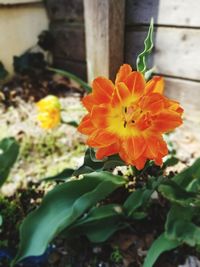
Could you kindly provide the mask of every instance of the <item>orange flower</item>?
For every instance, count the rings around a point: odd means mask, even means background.
[[[60,114],[61,110],[61,108],[59,100],[56,96],[50,95],[48,95],[48,96],[42,99],[38,102],[36,104],[38,111],[37,119],[40,123],[40,126],[45,129],[50,129],[56,127],[60,122],[61,118]]]
[[[182,124],[181,115],[183,111],[178,102],[169,99],[163,95],[164,82],[162,77],[154,76],[150,81],[146,82],[143,76],[140,72],[133,71],[129,65],[125,64],[120,68],[115,81],[115,85],[109,80],[103,77],[96,78],[93,82],[93,92],[84,97],[82,101],[88,112],[88,113],[82,120],[78,128],[81,133],[88,135],[87,144],[92,147],[97,149],[96,155],[97,159],[102,159],[107,156],[118,154],[128,164],[134,165],[138,169],[142,169],[148,159],[154,160],[157,165],[162,165],[162,158],[167,155],[168,151],[166,144],[161,134],[169,132]]]

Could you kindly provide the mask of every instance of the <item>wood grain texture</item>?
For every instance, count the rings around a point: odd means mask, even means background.
[[[96,76],[103,75],[112,79],[113,79],[115,75],[117,70],[123,61],[123,53],[124,47],[123,43],[124,37],[124,12],[125,0],[84,0],[84,12],[86,35],[86,53],[87,59],[88,81],[91,82]]]
[[[55,45],[54,49],[53,54],[55,58],[62,58],[68,60],[85,61],[86,56],[85,53],[85,38],[84,27],[69,25],[65,23],[51,23],[50,30],[51,28],[51,33],[55,41]]]
[[[157,72],[162,73],[169,76],[176,76],[196,80],[200,80],[200,60],[198,60],[198,56],[200,53],[200,29],[165,28],[159,27],[155,29],[154,39],[155,47],[152,55],[150,59],[150,66],[155,65],[157,69]],[[143,50],[143,44],[147,31],[147,27],[136,27],[126,32],[125,45],[125,61],[131,65],[135,66],[136,58],[139,53]]]
[[[185,117],[191,117],[190,120],[192,120],[200,122],[200,104],[199,106],[200,98],[200,82],[187,81],[179,79],[167,78],[165,78],[165,91],[167,96],[180,102],[182,107],[184,108]]]
[[[58,21],[62,20],[67,21],[71,23],[77,23],[83,22],[83,0],[46,0],[46,5],[49,17],[51,21]]]
[[[188,0],[126,0],[126,24],[149,24],[150,18],[154,16],[155,24],[185,26],[196,27],[200,27],[200,14],[199,16],[200,8],[200,0],[194,0],[196,1]]]

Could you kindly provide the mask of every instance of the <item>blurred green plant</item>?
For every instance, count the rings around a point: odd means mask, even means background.
[[[0,187],[4,184],[9,175],[10,171],[12,167],[16,161],[19,153],[19,146],[15,139],[11,137],[9,138],[5,138],[0,141]],[[2,225],[3,221],[2,215],[0,213],[0,226]]]
[[[0,60],[0,80],[6,80],[4,79],[8,76],[8,72],[5,68],[2,62]]]
[[[199,219],[200,205],[200,159],[197,159],[193,165],[169,180],[165,181],[159,185],[158,190],[164,198],[168,200],[171,206],[171,207],[168,213],[167,218],[165,225],[165,231],[155,240],[150,249],[145,260],[144,267],[151,267],[154,263],[161,253],[175,248],[184,244],[198,247],[200,244],[200,229],[199,225],[200,221]]]
[[[5,138],[0,141],[0,185],[1,187],[8,177],[9,173],[17,158],[19,153],[19,145],[14,138],[10,137],[12,138]]]
[[[44,54],[40,52],[32,52],[28,51],[23,54],[19,56],[15,56],[13,57],[13,61],[14,69],[17,74],[24,75],[28,75],[31,77],[36,76],[44,71],[47,65],[47,63],[44,58]]]
[[[77,76],[73,74],[70,72],[55,68],[49,67],[47,69],[58,74],[60,74],[60,75],[68,78],[75,81],[77,83],[84,89],[85,89],[86,92],[89,93],[93,90],[92,89],[89,85],[89,84],[84,81]]]

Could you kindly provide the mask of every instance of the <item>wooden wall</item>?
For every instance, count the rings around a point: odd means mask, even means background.
[[[150,18],[154,16],[155,30],[154,38],[155,46],[153,54],[149,61],[149,66],[156,65],[156,72],[166,77],[166,90],[168,95],[179,100],[186,109],[186,113],[193,109],[199,110],[200,92],[200,0],[126,0],[125,23],[125,36],[124,61],[135,67],[136,56],[143,50],[143,42],[147,32]],[[56,45],[54,53],[54,61],[57,67],[65,68],[79,75],[83,78],[86,78],[86,67],[85,38],[83,8],[83,0],[46,0],[48,13],[51,21],[50,27],[56,40]]]
[[[83,5],[83,0],[46,0],[47,11],[49,16],[50,22],[50,29],[52,34],[55,39],[55,48],[53,52],[54,60],[54,64],[56,67],[65,69],[74,73],[78,75],[82,78],[86,79],[86,69],[85,36],[84,24]]]
[[[150,18],[154,16],[155,29],[154,40],[155,44],[155,48],[149,64],[156,66],[156,72],[166,77],[166,84],[167,94],[174,98],[178,98],[188,113],[192,110],[200,111],[199,105],[200,99],[200,0],[193,1],[187,0],[126,0],[126,23],[125,34],[125,61],[134,66],[137,54],[140,52],[143,46],[143,41],[146,34]]]

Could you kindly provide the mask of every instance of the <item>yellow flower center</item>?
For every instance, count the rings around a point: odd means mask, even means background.
[[[138,100],[137,102],[127,103],[121,103],[118,107],[112,108],[111,108],[109,113],[108,116],[108,123],[109,127],[108,128],[109,132],[117,134],[119,137],[126,138],[133,136],[137,136],[141,135],[141,130],[142,132],[144,131],[151,127],[152,122],[150,113],[146,110],[142,110],[140,106]]]
[[[134,104],[128,107],[126,107],[126,106],[122,108],[122,115],[124,123],[124,128],[126,128],[128,126],[133,126],[138,120],[141,116],[143,112],[141,108],[136,104]]]

